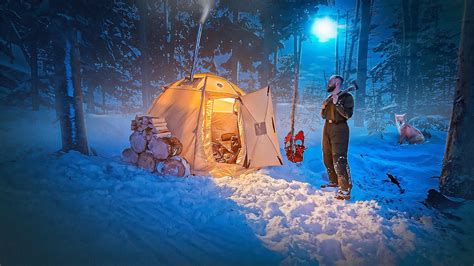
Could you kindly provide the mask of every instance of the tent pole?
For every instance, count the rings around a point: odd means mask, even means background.
[[[295,123],[295,121],[296,103],[298,95],[298,87],[299,71],[301,55],[301,38],[302,38],[301,34],[294,33],[294,86],[292,102],[291,117],[290,115],[291,128],[290,133],[291,131],[291,144],[293,150],[294,127]]]
[[[202,91],[201,100],[198,117],[197,122],[197,124],[194,130],[195,137],[194,140],[193,160],[192,167],[193,172],[195,169],[195,161],[197,146],[198,129],[200,124],[201,124],[201,120],[203,105],[205,93],[207,82],[207,74],[204,81],[204,85]]]

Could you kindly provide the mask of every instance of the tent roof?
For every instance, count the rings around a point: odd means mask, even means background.
[[[188,77],[179,80],[168,85],[163,88],[166,89],[176,89],[197,90],[201,90],[205,84],[207,93],[218,94],[229,96],[240,96],[245,95],[245,92],[242,90],[235,84],[229,81],[224,78],[217,76],[211,73],[199,73],[194,75],[194,79],[192,84]]]

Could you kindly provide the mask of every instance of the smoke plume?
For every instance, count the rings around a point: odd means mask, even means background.
[[[202,9],[202,14],[200,20],[200,24],[204,24],[210,12],[212,5],[213,7],[214,1],[215,0],[199,0],[199,4],[201,5]]]

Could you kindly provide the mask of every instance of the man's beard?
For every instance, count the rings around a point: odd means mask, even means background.
[[[329,85],[331,86],[327,86],[327,92],[331,92],[335,90],[336,88],[336,86],[334,85]]]

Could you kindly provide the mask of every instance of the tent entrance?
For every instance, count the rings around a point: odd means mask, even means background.
[[[207,104],[212,107],[210,123],[210,128],[212,147],[212,151],[215,161],[220,163],[235,164],[239,153],[241,149],[241,138],[239,133],[238,120],[238,105],[234,98],[222,98],[218,99],[213,99],[208,101],[212,104]]]

